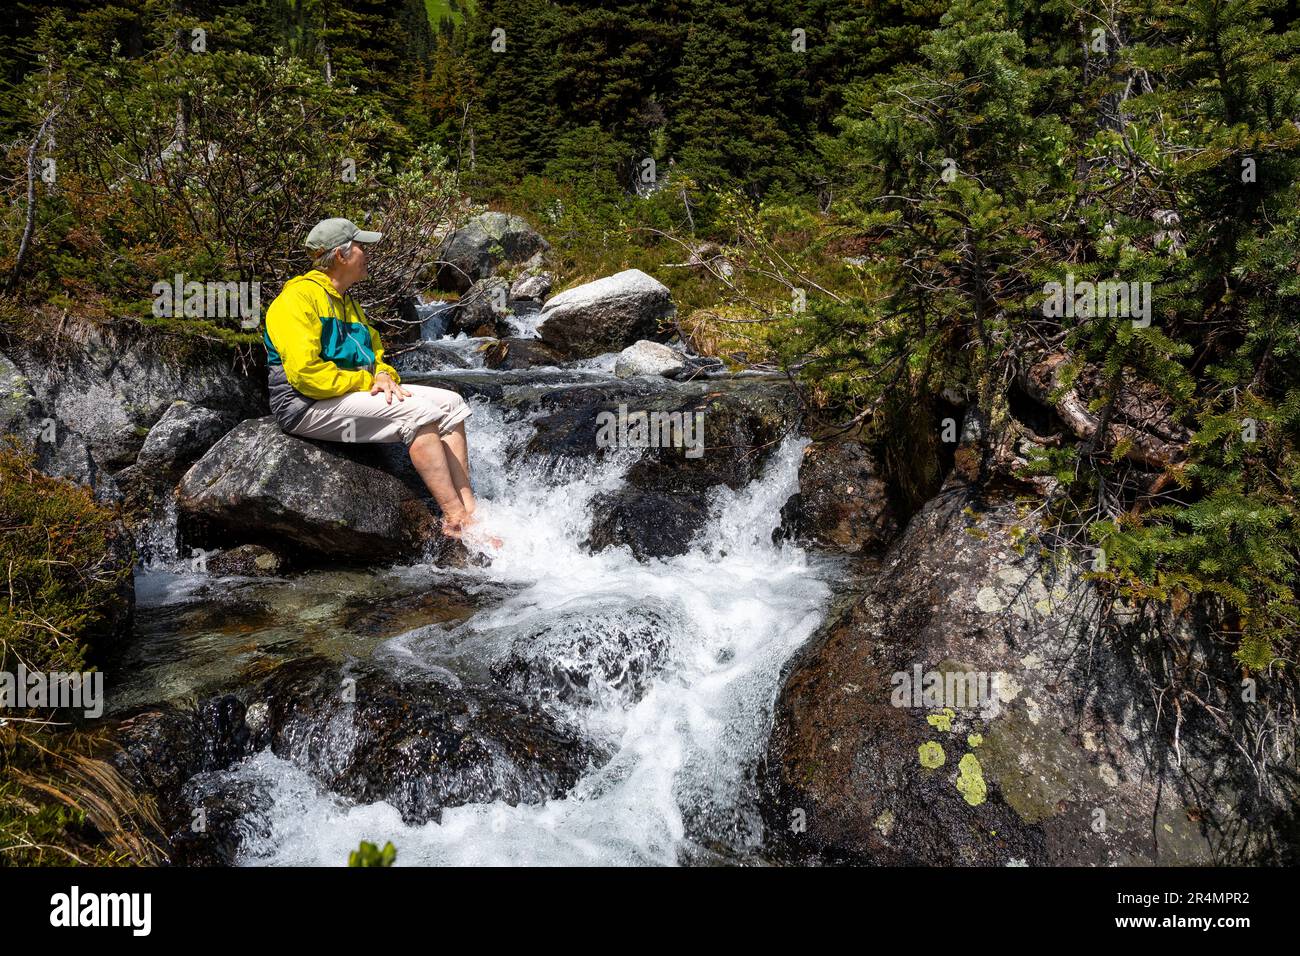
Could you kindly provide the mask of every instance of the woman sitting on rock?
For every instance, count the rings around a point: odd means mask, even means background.
[[[313,270],[289,280],[268,309],[263,340],[268,354],[270,408],[284,432],[306,438],[346,442],[404,442],[413,464],[441,509],[443,534],[459,538],[471,522],[477,503],[471,488],[465,422],[472,412],[461,396],[449,390],[418,385],[401,385],[397,370],[385,363],[379,334],[367,324],[361,307],[346,291],[368,275],[367,244],[380,241],[382,233],[361,230],[347,218],[321,220],[310,232],[305,243],[316,259]]]

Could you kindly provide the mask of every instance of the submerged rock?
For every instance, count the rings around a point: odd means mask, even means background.
[[[536,367],[559,366],[564,360],[564,356],[538,339],[518,337],[508,337],[499,340],[488,347],[485,353],[485,363],[488,368],[495,370],[520,370]]]
[[[578,610],[524,628],[525,632],[515,640],[509,654],[490,668],[494,679],[517,695],[547,703],[559,703],[581,707],[627,705],[638,701],[666,663],[671,650],[671,635],[686,630],[686,623],[667,606],[650,603],[629,607]]]
[[[531,710],[491,688],[470,688],[426,675],[397,675],[366,664],[341,665],[309,657],[283,665],[257,685],[203,701],[194,709],[166,706],[148,708],[116,722],[108,735],[117,748],[113,761],[130,782],[157,797],[172,862],[231,864],[239,846],[241,829],[257,828],[267,797],[218,773],[265,749],[303,769],[335,794],[363,803],[390,802],[410,824],[440,819],[442,809],[470,803],[538,803],[563,796],[594,759],[589,746],[540,710]],[[201,817],[205,826],[197,831],[192,823]]]
[[[522,217],[498,212],[486,212],[469,220],[445,239],[436,256],[440,264],[436,281],[440,289],[464,293],[477,281],[499,274],[502,270],[525,265],[538,259],[549,248],[549,244]]]
[[[851,595],[786,669],[763,774],[766,818],[773,841],[794,859],[903,864],[1159,865],[1246,862],[1278,845],[1279,810],[1253,803],[1249,768],[1209,719],[1183,725],[1181,770],[1133,650],[1103,639],[1096,630],[1097,596],[1079,570],[1040,547],[1025,509],[1011,501],[986,501],[969,488],[951,484],[916,515],[862,595]],[[1233,821],[1251,820],[1249,840],[1230,836]]]
[[[662,327],[675,317],[676,311],[669,289],[657,280],[637,269],[629,270],[566,290],[548,300],[539,318],[539,330],[543,342],[571,358],[587,358],[609,351],[619,351],[643,339],[663,338],[666,334]]]
[[[238,543],[260,543],[292,549],[306,559],[339,558],[370,562],[422,554],[426,542],[437,538],[436,523],[424,487],[401,445],[313,442],[284,433],[272,417],[244,421],[223,438],[183,476],[176,494],[180,511],[202,538]]]

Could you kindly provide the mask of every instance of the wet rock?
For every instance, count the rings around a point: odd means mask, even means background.
[[[447,334],[455,335],[460,333],[477,338],[507,337],[515,331],[509,320],[510,308],[508,293],[509,284],[502,278],[488,278],[477,281],[464,294],[451,315]]]
[[[505,371],[428,381],[489,400],[512,417],[528,417],[535,430],[522,453],[544,459],[554,468],[582,467],[585,457],[626,453],[618,445],[618,429],[601,436],[602,422],[618,423],[618,416],[669,415],[655,420],[660,438],[666,421],[668,444],[635,450],[638,460],[628,469],[626,487],[599,495],[592,502],[593,523],[588,543],[594,550],[625,543],[641,558],[682,554],[707,517],[712,490],[723,485],[736,491],[760,475],[783,437],[798,430],[802,414],[796,393],[784,379],[753,377],[676,382],[661,377],[618,379],[597,375],[559,387],[551,376]],[[614,438],[613,446],[600,438]]]
[[[684,357],[680,353],[666,345],[649,341],[642,340],[625,349],[619,355],[614,368],[616,377],[625,378],[639,376],[661,375],[671,377],[681,372],[685,367]]]
[[[522,217],[498,212],[487,212],[473,218],[446,238],[437,255],[441,265],[437,274],[437,288],[464,293],[478,280],[491,277],[511,268],[525,265],[548,249],[549,245]]]
[[[254,577],[279,575],[285,568],[285,561],[280,555],[268,548],[259,545],[245,544],[228,550],[214,556],[208,560],[208,570],[211,574]]]
[[[434,341],[423,341],[390,358],[399,375],[404,376],[471,367],[470,362],[455,349],[440,344]]]
[[[833,439],[810,444],[805,449],[799,475],[800,492],[788,501],[782,510],[783,529],[787,534],[814,546],[852,555],[881,551],[898,536],[899,524],[879,465],[863,442],[850,439]]]
[[[1243,861],[1281,839],[1275,811],[1245,811],[1254,789],[1233,744],[1207,720],[1182,727],[1182,768],[1173,757],[1168,724],[1160,724],[1135,651],[1102,638],[1095,630],[1097,595],[1080,570],[1041,547],[1026,509],[1011,500],[987,500],[971,489],[951,484],[915,516],[863,593],[849,596],[786,669],[763,773],[764,813],[773,842],[793,858],[895,864],[1164,865]],[[1250,841],[1231,835],[1249,818]]]
[[[581,739],[541,711],[528,709],[492,688],[469,688],[424,675],[394,674],[368,664],[338,665],[315,657],[286,663],[255,685],[203,701],[193,710],[169,705],[140,710],[115,722],[106,733],[114,748],[113,763],[133,785],[158,799],[166,844],[173,862],[232,863],[243,833],[265,826],[266,794],[220,772],[266,748],[303,769],[335,793],[365,804],[385,800],[399,809],[409,824],[439,819],[443,808],[474,802],[538,803],[561,797],[588,767],[594,753]],[[193,825],[198,808],[204,808],[205,828],[197,832]]]
[[[284,433],[271,417],[244,421],[223,438],[183,476],[177,491],[178,508],[201,540],[267,544],[290,549],[307,561],[335,557],[369,563],[422,554],[425,541],[437,537],[435,520],[424,487],[401,445],[309,441]]]
[[[594,552],[625,544],[637,559],[642,561],[684,554],[689,551],[691,543],[710,515],[709,500],[706,494],[689,492],[665,493],[635,487],[621,489],[598,496],[592,505],[593,519],[586,545]]]
[[[169,836],[169,858],[173,864],[185,866],[231,866],[237,864],[240,849],[251,836],[265,840],[271,836],[271,814],[275,805],[269,784],[263,780],[230,779],[228,774],[218,771],[203,771],[189,779],[181,789],[178,805],[189,811],[190,825],[175,828]]]
[[[670,635],[687,629],[680,616],[664,606],[647,603],[638,606],[574,611],[533,627],[523,624],[524,632],[514,643],[508,656],[492,665],[491,672],[496,681],[518,695],[548,703],[558,703],[582,707],[635,704],[662,669],[671,651]]]
[[[539,318],[541,337],[545,343],[572,358],[591,357],[609,351],[619,351],[643,339],[654,340],[666,337],[663,326],[670,323],[677,313],[667,286],[640,270],[632,269],[560,292],[548,300]]]
[[[532,419],[537,432],[526,447],[529,453],[547,456],[556,461],[621,452],[620,416],[630,424],[628,438],[634,438],[635,419],[643,413],[656,446],[640,448],[637,461],[630,466],[623,487],[595,496],[590,507],[593,519],[587,545],[595,550],[623,544],[641,559],[683,554],[709,516],[712,491],[722,485],[737,491],[759,476],[781,438],[799,425],[799,409],[794,391],[779,382],[750,380],[674,384],[662,379],[637,378],[574,388],[549,396],[544,407],[554,409]],[[602,422],[611,423],[614,430],[602,432]]]
[[[563,796],[587,768],[593,755],[585,743],[541,711],[528,709],[496,691],[453,686],[426,675],[395,675],[358,664],[345,671],[308,662],[287,666],[269,680],[261,692],[267,703],[267,732],[272,751],[313,774],[332,791],[365,804],[383,800],[395,805],[412,824],[440,818],[441,809],[473,802],[538,803]]]
[[[227,694],[207,699],[192,708],[173,705],[143,708],[114,720],[106,733],[114,749],[110,760],[128,781],[158,797],[164,807],[173,807],[185,782],[199,772],[221,769],[252,753],[251,738],[245,722],[246,707],[237,697]]]
[[[538,339],[517,337],[506,337],[488,347],[485,354],[485,364],[490,369],[511,371],[539,367],[557,366],[564,361],[564,356]]]
[[[550,292],[553,284],[553,276],[548,271],[519,277],[510,288],[510,299],[519,300],[542,302]]]

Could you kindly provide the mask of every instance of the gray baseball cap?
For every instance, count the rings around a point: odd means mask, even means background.
[[[321,221],[314,226],[307,237],[305,245],[310,250],[322,252],[336,248],[350,241],[365,243],[376,243],[383,237],[381,232],[362,230],[349,220],[344,218],[329,218]]]

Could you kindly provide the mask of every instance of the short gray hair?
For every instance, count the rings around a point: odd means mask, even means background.
[[[328,269],[338,261],[340,254],[351,249],[353,242],[350,240],[334,248],[317,253],[314,263],[314,268],[324,271]]]

